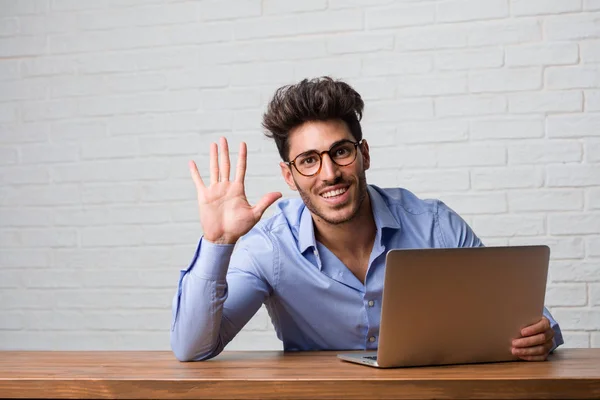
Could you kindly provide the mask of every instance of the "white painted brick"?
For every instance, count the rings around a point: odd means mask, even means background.
[[[600,306],[600,284],[598,283],[591,283],[590,285],[589,283],[590,291],[590,305],[593,306]]]
[[[600,256],[600,236],[596,237],[590,237],[586,238],[586,251],[587,255],[594,257],[596,257]]]
[[[157,245],[180,244],[194,243],[202,233],[200,222],[183,224],[183,223],[164,225],[156,225],[144,227],[142,234],[142,239],[144,244]]]
[[[576,64],[579,59],[579,51],[576,43],[548,43],[544,44],[538,44],[519,46],[511,46],[506,48],[506,66],[555,65]]]
[[[562,335],[564,342],[564,348],[590,348],[590,332],[584,332],[564,331],[561,326]]]
[[[441,52],[436,52],[435,57],[435,67],[439,70],[454,70],[471,69],[488,68],[501,67],[504,62],[504,53],[502,49],[492,47],[466,50],[458,49]]]
[[[294,76],[294,69],[295,65],[291,63],[286,63],[277,62],[275,63],[264,63],[242,64],[232,65],[230,71],[230,82],[232,86],[252,86],[266,84],[273,82],[277,82],[281,84],[290,82]]]
[[[74,141],[79,142],[83,140],[89,140],[106,139],[107,133],[107,122],[100,120],[81,120],[71,119],[69,120],[52,122],[50,125],[46,124],[46,127],[51,127],[50,132],[48,135],[53,143]]]
[[[35,268],[44,268],[51,265],[52,253],[50,249],[4,249],[4,247],[0,253],[0,263],[4,269]]]
[[[327,49],[330,54],[365,53],[368,52],[391,50],[394,46],[394,36],[391,34],[372,34],[366,35],[363,33],[359,34],[354,34],[333,36],[327,39]]]
[[[527,93],[517,93],[508,95],[508,108],[509,112],[518,114],[525,113],[548,113],[571,112],[579,112],[583,110],[583,97],[581,91],[568,91],[537,92]]]
[[[97,75],[82,77],[63,77],[54,80],[53,85],[50,91],[51,97],[91,96],[94,95],[105,95],[115,93],[123,93],[161,90],[166,88],[166,79],[163,74],[149,73],[145,74],[139,73],[137,74],[128,74],[104,76]]]
[[[144,203],[159,202],[169,202],[185,200],[191,200],[196,198],[196,190],[190,176],[185,180],[148,183],[141,185],[140,190],[140,201]],[[208,163],[205,168],[201,168],[204,166],[198,165],[201,176],[209,183]]]
[[[537,68],[510,68],[512,69],[495,70],[469,71],[469,90],[475,93],[482,92],[522,91],[529,90],[535,90],[541,88],[542,82],[542,71]]]
[[[512,191],[508,192],[508,202],[510,211],[514,211],[518,212],[525,211],[539,212],[540,211],[574,211],[583,209],[583,194],[581,190],[538,190],[532,191]]]
[[[506,112],[507,104],[506,96],[501,95],[468,95],[464,96],[460,96],[440,97],[435,99],[435,114],[440,117],[455,116],[474,116],[494,114],[502,114]]]
[[[7,36],[14,36],[19,34],[19,19],[15,18],[0,18],[0,37]]]
[[[53,182],[117,182],[147,180],[155,180],[166,179],[168,175],[168,166],[166,162],[162,161],[143,159],[138,160],[124,159],[119,159],[112,161],[93,161],[77,164],[51,166],[50,172]]]
[[[504,168],[477,168],[470,171],[472,189],[481,190],[511,189],[522,188],[537,188],[542,186],[544,181],[544,173],[543,169],[534,167],[508,167]]]
[[[310,11],[319,11],[327,9],[327,0],[308,0],[301,2],[288,2],[277,0],[266,0],[262,2],[262,10],[265,15],[283,14]]]
[[[201,108],[205,110],[216,110],[230,108],[230,109],[251,108],[255,108],[261,106],[261,94],[259,90],[252,88],[236,88],[227,90],[217,89],[202,90],[200,94]]]
[[[368,7],[386,5],[394,3],[394,0],[329,0],[328,3],[330,8],[335,9],[341,8],[356,7],[362,6],[363,7]]]
[[[394,85],[390,85],[390,80],[385,78],[366,78],[362,79],[356,79],[349,83],[360,94],[363,101],[376,100],[389,100],[395,98],[396,89]]]
[[[43,208],[36,208],[28,207],[26,208],[0,208],[0,219],[2,227],[44,227],[51,226],[53,222],[52,214],[51,210]]]
[[[499,192],[494,193],[479,193],[449,194],[440,196],[440,200],[444,201],[449,206],[454,210],[461,215],[484,214],[494,214],[505,213],[507,210],[506,194]]]
[[[595,165],[550,165],[546,167],[547,175],[547,186],[552,187],[569,187],[592,186],[600,185],[600,170]]]
[[[16,148],[10,147],[0,147],[0,166],[15,164],[18,162],[18,153]]]
[[[465,141],[468,136],[468,121],[462,120],[445,120],[435,121],[428,121],[404,123],[398,124],[396,136],[398,143],[405,143],[409,144],[420,143],[433,143],[448,142]]]
[[[455,170],[431,170],[427,171],[403,170],[398,173],[398,179],[402,186],[412,191],[416,192],[427,191],[431,192],[450,191],[456,190],[457,191],[467,190],[469,187],[469,177],[467,171]]]
[[[113,72],[124,72],[145,71],[181,69],[182,66],[195,66],[199,63],[200,53],[193,52],[186,48],[158,48],[154,49],[137,49],[124,52],[100,53],[88,53],[79,55],[76,60],[79,72],[86,74],[91,74]],[[54,64],[49,64],[53,67],[49,69],[45,62],[34,68],[35,74],[52,74],[69,73],[68,68],[73,67],[74,61],[65,56],[50,59]]]
[[[550,307],[555,306],[583,306],[587,305],[587,288],[585,283],[580,284],[551,284],[547,286],[545,305]]]
[[[30,247],[34,248],[53,247],[73,247],[77,245],[77,232],[72,229],[53,228],[45,229],[32,228],[30,229],[8,230],[0,230],[0,241],[3,247],[10,248],[19,248]]]
[[[541,23],[534,18],[529,19],[521,19],[494,21],[473,24],[468,31],[468,46],[481,46],[519,44],[531,42],[539,42],[542,38]]]
[[[106,225],[112,223],[109,219],[109,211],[107,207],[97,208],[88,208],[82,209],[77,207],[75,208],[62,208],[53,210],[53,221],[55,226],[65,227],[69,227]]]
[[[582,0],[510,0],[511,14],[517,16],[533,16],[543,14],[553,14],[577,11],[581,11],[582,7]]]
[[[86,204],[124,203],[138,202],[141,196],[140,191],[141,191],[140,187],[129,183],[127,184],[112,183],[108,184],[102,184],[86,182],[81,185],[81,203]]]
[[[562,140],[550,140],[546,141],[531,141],[508,145],[508,164],[530,164],[535,165],[553,163],[581,162],[583,153],[581,143],[576,141]]]
[[[530,237],[516,238],[511,238],[509,243],[511,246],[528,245],[546,245],[550,247],[551,252],[550,256],[552,260],[571,259],[581,259],[585,257],[585,250],[584,241],[582,237],[561,236],[559,237],[540,237],[534,238]]]
[[[0,181],[8,185],[45,184],[50,182],[50,177],[47,169],[43,166],[12,166],[8,167],[4,167],[0,168]]]
[[[71,99],[60,99],[62,100],[57,100],[38,102],[26,102],[21,108],[21,115],[23,120],[27,122],[37,122],[47,120],[53,120],[73,118],[78,117],[78,105],[77,100]]]
[[[580,14],[575,14],[560,16],[547,17],[544,22],[545,39],[550,41],[573,40],[600,37],[600,24],[598,24],[598,15],[593,13],[584,13]]]
[[[565,308],[556,308],[553,315],[560,324],[562,328],[567,330],[571,329],[588,330],[596,330],[600,329],[600,309],[596,308],[577,309]]]
[[[104,10],[85,10],[85,12],[76,13],[62,13],[57,15],[77,15],[77,26],[75,30],[105,30],[133,26],[165,25],[170,24],[179,24],[195,22],[197,17],[196,12],[198,8],[196,4],[187,2],[177,3],[172,2],[166,7],[162,5],[150,5],[142,7],[111,8]]]
[[[83,20],[86,14],[64,13],[59,14],[47,14],[41,15],[23,16],[19,18],[20,28],[20,34],[28,36],[42,36],[57,33],[63,33],[85,29],[85,23]]]
[[[584,1],[583,5],[583,9],[586,10],[600,10],[600,1],[598,0],[582,0]]]
[[[79,150],[78,146],[70,144],[62,144],[58,145],[50,144],[28,144],[20,146],[20,159],[22,163],[39,163],[44,164],[62,162],[73,162],[79,160]]]
[[[368,119],[366,114],[365,116],[365,120],[372,122],[400,122],[405,120],[426,119],[433,117],[433,105],[431,99],[416,99],[412,100],[402,100],[391,102],[374,102],[369,106]]]
[[[561,215],[557,214],[549,215],[548,218],[549,233],[559,235],[595,234],[600,233],[600,214],[591,212],[584,214],[570,213]]]
[[[308,77],[328,75],[337,79],[343,79],[348,80],[359,76],[361,68],[361,60],[355,55],[349,55],[347,56],[339,56],[334,58],[330,58],[315,60],[302,61],[295,63],[294,68],[293,80],[298,81]],[[291,79],[286,77],[288,85]],[[272,82],[273,78],[268,80]],[[284,77],[281,78],[283,83]]]
[[[259,16],[261,15],[261,0],[230,0],[227,4],[227,6],[223,6],[223,3],[218,0],[210,0],[197,3],[198,10],[197,14],[200,20],[211,20],[226,19],[243,18]],[[265,4],[265,9],[267,9],[269,5]]]
[[[65,75],[73,75],[77,73],[79,63],[75,57],[71,56],[50,57],[46,56],[40,56],[40,57],[25,59],[20,62],[20,68],[22,76],[26,78],[46,76]]]
[[[0,60],[0,81],[9,81],[18,79],[20,76],[20,60],[15,60]]]
[[[360,10],[349,9],[349,10],[315,12],[281,16],[269,17],[264,17],[257,19],[240,20],[236,22],[234,35],[236,39],[251,39],[292,35],[311,34],[346,31],[355,31],[363,29],[363,16]]]
[[[373,170],[384,169],[414,168],[435,167],[436,161],[435,152],[423,146],[416,146],[406,146],[389,148],[371,148],[370,153],[372,160],[371,167]]]
[[[13,36],[15,37],[4,38],[0,38],[0,57],[4,58],[43,55],[45,52],[47,47],[46,38],[42,37],[20,36]]]
[[[561,138],[561,137],[570,138],[590,136],[600,136],[600,113],[580,113],[577,114],[549,116],[546,120],[546,130],[548,137]]]
[[[35,14],[42,14],[46,13],[49,9],[49,0],[32,0],[23,2],[18,0],[9,0],[3,2],[3,15],[8,15],[15,16]]]
[[[600,90],[587,90],[584,92],[585,102],[585,110],[588,111],[600,111]]]
[[[600,69],[596,66],[567,66],[565,67],[548,67],[545,71],[545,86],[549,89],[561,89],[584,88],[597,88],[600,84]]]
[[[466,73],[458,72],[451,72],[447,73],[440,73],[425,75],[400,77],[395,79],[397,83],[397,93],[398,97],[410,97],[423,96],[442,95],[461,94],[467,92],[467,77]]]
[[[396,36],[396,49],[400,51],[412,50],[443,49],[463,47],[467,47],[467,38],[468,32],[467,28],[460,26],[431,26],[427,27],[420,27],[401,29]]]
[[[134,246],[142,244],[142,238],[143,232],[141,228],[137,226],[111,226],[107,227],[84,227],[80,229],[81,241],[81,247],[99,247],[122,246]]]
[[[37,142],[48,142],[48,135],[50,126],[46,123],[20,123],[18,124],[4,124],[0,125],[0,131],[2,134],[0,137],[0,143],[8,143],[13,144]],[[0,104],[0,113],[2,109]]]
[[[184,202],[186,203],[179,202],[175,205],[171,205],[171,220],[174,222],[182,222],[186,223],[197,222],[199,221],[198,210],[198,205],[196,201],[191,202]]]
[[[477,216],[473,217],[473,229],[479,235],[487,237],[501,237],[524,236],[531,236],[542,235],[545,233],[544,220],[543,216],[523,216],[504,215],[500,216]]]
[[[445,167],[497,166],[506,164],[506,148],[500,145],[492,146],[487,145],[461,144],[446,144],[439,147],[437,152],[438,166]]]
[[[16,105],[17,104],[0,104],[0,123],[12,123],[17,121],[18,117],[18,109]]]
[[[22,80],[18,82],[0,82],[0,101],[4,102],[24,100],[41,100],[47,97],[48,85],[48,81],[38,80]]]
[[[86,97],[78,100],[78,110],[80,115],[93,117],[110,115],[176,111],[182,111],[197,110],[200,99],[199,90],[181,90],[179,91],[155,92],[132,95],[106,96]]]
[[[26,319],[22,313],[18,312],[3,312],[3,318],[0,319],[0,330],[5,331],[19,331],[25,329],[26,325],[25,323]]]
[[[509,13],[508,4],[506,0],[452,0],[443,2],[437,4],[436,11],[436,17],[438,22],[453,22],[479,20],[491,19],[507,17]]]
[[[470,137],[474,140],[503,139],[530,138],[542,137],[544,134],[544,127],[543,120],[539,118],[506,118],[504,119],[497,119],[473,120],[470,125]]]
[[[381,54],[376,52],[373,56],[368,54],[362,59],[362,74],[366,76],[383,76],[414,73],[416,74],[431,71],[433,64],[432,57],[428,55],[417,54],[411,55],[388,53]]]
[[[146,6],[150,4],[159,3],[162,1],[158,0],[104,0],[86,4],[76,0],[53,0],[51,6],[52,10],[67,11],[87,10],[102,9],[110,7],[115,8]]]
[[[208,152],[208,143],[201,145],[201,144],[205,139],[200,135],[192,133],[182,133],[177,135],[161,136],[156,135],[145,137],[139,139],[140,154],[144,156],[167,155],[185,154],[190,155],[198,154],[199,152],[204,151]]]
[[[133,135],[172,132],[188,132],[192,131],[203,132],[216,132],[231,131],[233,112],[228,110],[218,111],[208,111],[161,114],[138,114],[130,116],[121,116],[113,117],[108,120],[108,129],[111,135]]]
[[[600,348],[600,334],[596,333],[598,332],[593,332],[590,334],[591,338],[591,343],[590,347],[595,348]]]
[[[586,209],[590,210],[600,210],[600,188],[591,188],[593,189],[588,189],[586,195]]]
[[[579,45],[581,54],[581,59],[583,63],[600,63],[600,40],[596,39],[597,40],[591,40],[581,41]]]
[[[38,185],[34,186],[25,186],[16,190],[11,190],[5,197],[3,205],[8,206],[51,206],[77,204],[80,202],[79,188],[75,185]]]
[[[589,139],[585,141],[585,146],[586,162],[591,163],[600,163],[600,138],[598,139]]]
[[[368,29],[394,28],[410,26],[420,26],[430,24],[435,21],[435,5],[426,3],[422,4],[417,2],[410,4],[403,4],[399,6],[371,9],[366,9],[365,14],[366,24]]]
[[[90,159],[117,158],[125,158],[134,157],[139,154],[138,144],[137,140],[129,138],[109,138],[111,139],[87,140],[81,144],[81,157],[83,160]]]

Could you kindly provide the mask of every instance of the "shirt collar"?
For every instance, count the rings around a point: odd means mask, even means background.
[[[379,236],[381,237],[381,229],[386,228],[399,229],[400,225],[398,221],[394,216],[379,192],[369,184],[367,188],[370,199],[374,217]],[[311,213],[305,205],[300,216],[299,229],[299,237],[298,242],[299,250],[303,253],[311,247],[316,248],[316,242],[314,234],[314,227]]]

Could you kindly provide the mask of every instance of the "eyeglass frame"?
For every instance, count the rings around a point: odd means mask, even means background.
[[[293,165],[295,170],[301,175],[307,177],[311,177],[319,174],[322,168],[323,164],[323,154],[327,153],[331,161],[336,165],[342,167],[350,165],[356,160],[358,153],[358,147],[364,143],[364,138],[357,142],[348,139],[344,139],[335,143],[327,150],[320,152],[316,150],[309,150],[299,154],[291,161],[283,161],[289,168]],[[349,142],[353,144],[355,148],[355,155],[353,159],[347,164],[341,165],[337,163],[331,155],[330,152],[333,148],[345,142]],[[301,156],[313,152],[317,154],[319,158],[319,167],[315,173],[308,175],[303,174],[298,168],[295,162],[297,158]]]

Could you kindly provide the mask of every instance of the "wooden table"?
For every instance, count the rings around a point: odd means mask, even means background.
[[[0,398],[120,398],[124,399],[157,398],[187,398],[306,399],[329,398],[360,399],[390,398],[411,399],[565,399],[570,398],[585,399],[600,398],[600,349],[558,349],[547,362],[517,362],[471,365],[405,368],[383,370],[339,361],[334,352],[285,353],[281,352],[226,352],[208,362],[180,363],[168,352],[0,352]]]

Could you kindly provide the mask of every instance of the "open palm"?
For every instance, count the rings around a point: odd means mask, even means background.
[[[244,183],[246,169],[247,151],[245,143],[241,142],[234,181],[229,181],[230,171],[230,164],[228,144],[225,138],[220,139],[221,156],[219,161],[218,152],[218,147],[216,143],[211,143],[210,154],[210,185],[206,186],[202,179],[195,163],[191,160],[189,164],[191,174],[197,190],[198,201],[201,224],[203,228],[204,238],[212,242],[224,244],[233,244],[243,235],[249,231],[260,219],[266,209],[283,195],[278,192],[267,193],[256,205],[251,206],[246,198]]]

